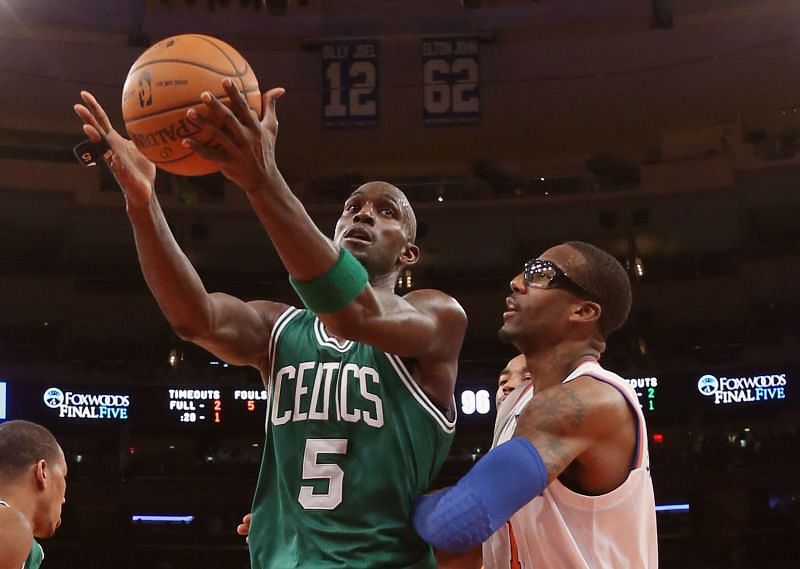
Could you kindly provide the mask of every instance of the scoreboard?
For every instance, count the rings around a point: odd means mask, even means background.
[[[244,426],[250,423],[256,425],[263,422],[266,409],[267,391],[250,387],[201,388],[171,387],[159,392],[164,395],[168,413],[165,423],[199,424],[220,427],[231,423]]]
[[[178,419],[182,423],[211,422],[219,425],[222,421],[222,404],[221,391],[217,389],[193,389],[169,388],[167,392],[168,398],[168,408]]]
[[[263,429],[266,411],[267,391],[254,386],[230,385],[200,386],[182,386],[155,387],[149,386],[141,391],[143,396],[138,405],[146,406],[155,424],[147,427],[140,425],[134,426],[141,429],[152,428],[185,428],[227,431],[257,432]]]
[[[134,431],[162,432],[176,429],[250,433],[263,432],[266,416],[268,393],[264,388],[256,385],[185,385],[168,385],[134,384],[122,387],[93,384],[35,384],[20,381],[0,380],[0,419],[27,419],[53,427],[69,424],[89,426],[123,425]],[[455,396],[458,415],[463,419],[489,422],[493,420],[494,404],[494,392],[484,388],[457,388]]]
[[[753,418],[777,412],[795,409],[800,405],[800,399],[794,396],[796,376],[800,376],[800,364],[792,364],[780,366],[766,366],[761,368],[730,366],[711,369],[672,370],[655,373],[633,373],[621,374],[637,395],[639,405],[645,417],[656,422],[680,420],[696,413],[705,414],[713,418]],[[493,421],[496,412],[495,399],[496,385],[473,377],[469,378],[470,387],[458,389],[456,396],[460,418],[469,421]],[[481,375],[491,375],[487,369]]]
[[[261,385],[221,383],[213,384],[143,384],[35,383],[0,377],[0,420],[27,419],[52,427],[69,425],[104,426],[116,425],[133,431],[168,432],[178,429],[217,431],[231,433],[254,433],[263,431],[269,394]],[[717,417],[752,417],[795,408],[800,400],[794,396],[795,378],[800,372],[800,366],[789,365],[755,369],[724,368],[666,372],[655,374],[630,374],[626,379],[636,393],[645,416],[660,420],[686,417],[698,412]],[[468,424],[490,426],[494,421],[496,387],[487,370],[477,376],[465,377],[457,386],[455,397],[459,419]]]
[[[633,388],[637,395],[640,406],[646,416],[655,413],[658,408],[656,397],[660,391],[658,378],[653,376],[648,377],[643,377],[627,378],[626,380]]]

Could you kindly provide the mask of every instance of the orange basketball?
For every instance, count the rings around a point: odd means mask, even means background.
[[[194,34],[187,34],[170,37],[154,44],[139,57],[130,69],[123,88],[122,111],[128,134],[140,151],[160,168],[172,173],[188,176],[199,176],[217,171],[218,167],[181,145],[181,140],[200,131],[198,126],[187,119],[186,111],[193,107],[205,115],[206,106],[200,101],[201,92],[208,91],[227,103],[228,99],[222,86],[223,78],[230,78],[245,95],[249,105],[260,117],[262,101],[256,77],[246,60],[227,43],[209,36]]]

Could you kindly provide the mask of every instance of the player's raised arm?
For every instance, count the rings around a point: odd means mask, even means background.
[[[202,144],[196,138],[186,139],[186,145],[201,156],[219,163],[223,174],[243,188],[287,269],[294,285],[307,307],[314,311],[334,333],[352,340],[367,342],[388,352],[410,357],[454,357],[460,348],[466,325],[466,317],[460,306],[450,297],[437,291],[419,291],[400,299],[393,293],[399,270],[418,261],[419,251],[414,242],[416,223],[410,205],[401,191],[387,183],[373,181],[356,190],[347,201],[332,241],[321,233],[285,182],[276,165],[275,146],[278,127],[275,104],[283,89],[273,89],[264,95],[264,117],[259,119],[233,84],[226,80],[224,87],[231,101],[230,109],[209,93],[204,93],[202,99],[210,109],[208,121],[192,110],[188,118],[202,126],[209,142]]]
[[[195,342],[221,358],[234,364],[260,366],[264,363],[268,338],[272,323],[284,306],[276,303],[247,303],[225,294],[207,292],[196,271],[178,245],[167,223],[154,191],[155,167],[131,142],[120,135],[113,127],[105,111],[92,94],[84,91],[80,94],[84,103],[75,105],[75,112],[84,121],[83,130],[93,143],[108,146],[103,157],[125,195],[127,213],[133,229],[139,261],[147,284],[171,326],[180,337]]]

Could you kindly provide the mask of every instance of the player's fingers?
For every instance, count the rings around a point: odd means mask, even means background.
[[[237,533],[244,536],[249,534],[249,525],[243,524],[241,524],[237,526]]]
[[[198,110],[191,108],[186,111],[186,116],[189,122],[201,129],[205,129],[217,136],[223,136],[230,139],[230,133],[226,131],[223,122],[220,118],[214,115],[201,114]]]
[[[102,140],[102,137],[94,126],[90,124],[83,124],[83,131],[92,142],[96,144]]]
[[[208,107],[210,114],[206,119],[206,124],[212,124],[219,125],[225,128],[238,140],[241,138],[240,129],[242,125],[234,113],[215,96],[206,90],[201,95],[201,101]]]
[[[191,122],[199,124],[202,119],[203,124],[211,124],[220,129],[224,129],[224,121],[219,117],[210,113],[206,108],[195,108],[191,114],[188,110],[187,112],[187,116]],[[200,119],[194,118],[192,117],[199,117]]]
[[[249,525],[251,522],[252,517],[252,513],[247,513],[243,518],[243,523]]]
[[[286,93],[286,89],[282,87],[276,87],[271,89],[264,93],[265,101],[269,103],[272,112],[274,113],[275,107],[275,102]]]
[[[217,97],[208,92],[201,93],[201,101],[205,103],[209,110],[209,115],[202,117],[205,125],[212,125],[219,131],[225,131],[231,140],[240,146],[247,144],[244,132],[243,126],[239,120],[228,107],[221,102]],[[195,121],[195,118],[187,112],[191,120]],[[196,116],[201,116],[198,112]]]
[[[224,147],[228,151],[232,150],[236,147],[236,143],[240,143],[240,137],[236,136],[236,132],[232,132],[220,125],[216,124],[215,119],[201,115],[198,111],[192,108],[187,111],[186,115],[189,121],[209,135],[209,143],[204,143],[207,145],[211,144],[212,146],[217,145]]]
[[[81,120],[83,120],[85,126],[91,126],[94,131],[98,132],[101,136],[103,132],[102,128],[97,120],[88,108],[81,104],[77,104],[73,107],[75,112]]]
[[[231,155],[228,149],[222,144],[216,145],[212,143],[208,143],[202,144],[192,139],[183,139],[182,145],[202,157],[212,161],[223,163],[227,163]]]
[[[106,113],[102,107],[91,93],[87,91],[81,91],[81,97],[88,109],[95,118],[100,128],[99,129],[104,135],[113,129]]]
[[[262,95],[262,106],[264,110],[264,114],[263,121],[265,125],[275,131],[277,131],[278,123],[276,108],[276,102],[285,92],[285,88],[273,88]]]
[[[231,111],[244,126],[251,128],[257,127],[257,122],[253,113],[249,106],[245,97],[235,84],[229,78],[223,79],[223,87],[229,98]]]

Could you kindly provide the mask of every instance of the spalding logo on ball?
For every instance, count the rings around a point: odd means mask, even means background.
[[[206,35],[186,34],[168,38],[156,43],[143,53],[131,67],[123,87],[122,112],[129,137],[146,157],[163,170],[184,176],[199,176],[217,171],[218,167],[181,145],[182,139],[196,134],[201,130],[186,117],[187,110],[193,107],[203,115],[206,107],[200,100],[201,93],[208,90],[226,104],[228,100],[222,86],[223,78],[230,78],[245,96],[249,105],[261,117],[261,96],[255,74],[245,59],[234,48],[220,40]]]

